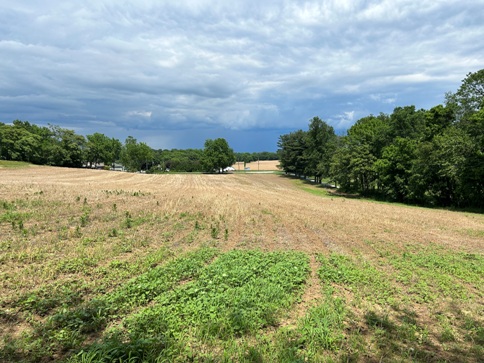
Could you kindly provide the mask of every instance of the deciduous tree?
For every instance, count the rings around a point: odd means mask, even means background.
[[[153,151],[147,144],[142,142],[138,142],[134,137],[128,136],[123,147],[121,151],[121,161],[128,171],[140,171],[144,165],[153,160]]]
[[[228,142],[223,138],[218,138],[214,140],[210,139],[205,140],[202,162],[205,171],[209,172],[218,171],[220,174],[225,168],[234,164],[236,160],[234,151],[230,148]]]

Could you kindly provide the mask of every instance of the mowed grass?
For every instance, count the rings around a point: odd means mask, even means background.
[[[484,222],[483,215],[413,208],[326,196],[323,190],[310,194],[286,178],[274,175],[175,175],[153,176],[111,172],[38,167],[34,169],[3,169],[0,182],[0,361],[15,362],[63,361],[68,362],[369,362],[480,362],[484,353],[484,263],[482,234]]]
[[[0,168],[23,168],[31,166],[31,164],[24,162],[14,161],[0,160]]]

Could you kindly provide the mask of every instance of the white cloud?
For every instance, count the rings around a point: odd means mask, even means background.
[[[336,115],[334,118],[329,120],[330,124],[332,124],[335,129],[344,129],[348,128],[356,121],[355,118],[355,111],[346,111],[339,115]]]
[[[130,116],[138,117],[151,118],[152,114],[152,112],[150,111],[129,111],[127,114],[127,116],[132,117]]]
[[[379,102],[386,104],[395,104],[397,98],[395,94],[370,94],[369,97],[371,100]]]

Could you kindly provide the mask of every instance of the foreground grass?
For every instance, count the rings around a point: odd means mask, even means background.
[[[250,237],[244,236],[244,249],[225,248],[236,232],[230,218],[234,207],[212,213],[194,205],[194,197],[187,197],[189,208],[179,201],[138,189],[106,189],[84,194],[75,187],[56,188],[46,185],[26,184],[15,194],[3,193],[0,203],[0,362],[30,362],[55,361],[78,362],[349,362],[353,361],[412,362],[479,362],[484,354],[484,257],[480,251],[466,251],[434,243],[416,243],[401,235],[406,242],[374,239],[364,242],[365,248],[316,254],[299,251],[297,243],[292,243],[286,251],[252,248]],[[262,205],[260,219],[284,225],[272,205]],[[275,232],[257,221],[251,210],[249,222],[257,236]],[[462,226],[462,236],[480,237],[482,230]],[[300,226],[302,235],[313,230],[308,219],[306,229]],[[469,215],[470,221],[480,216]]]

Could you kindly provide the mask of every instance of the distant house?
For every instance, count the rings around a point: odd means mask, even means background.
[[[118,171],[126,171],[125,167],[122,164],[118,163],[114,163],[112,168],[109,170]]]

